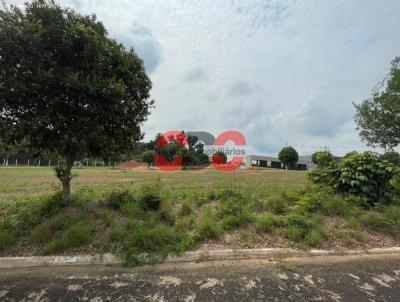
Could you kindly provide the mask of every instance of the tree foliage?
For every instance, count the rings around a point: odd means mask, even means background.
[[[356,109],[355,121],[360,131],[359,133],[362,139],[372,146],[379,146],[385,149],[392,149],[400,144],[400,56],[392,61],[392,67],[387,80],[386,87],[381,91],[375,92],[370,99],[365,100],[359,104],[354,104]]]
[[[279,152],[278,157],[281,162],[285,164],[286,168],[293,169],[295,166],[297,162],[299,157],[297,152],[293,147],[289,146],[287,147],[285,147]]]
[[[400,167],[400,154],[398,152],[390,151],[391,152],[386,152],[380,156],[380,158],[386,160],[399,167]]]
[[[156,154],[155,153],[153,150],[149,150],[142,153],[142,158],[143,162],[147,163],[148,165],[149,166],[153,164],[154,164]]]
[[[327,151],[316,151],[312,156],[312,162],[317,165],[320,166],[327,166],[331,162],[335,159],[334,158],[331,152]]]
[[[330,186],[337,191],[343,194],[352,194],[366,198],[372,204],[380,202],[390,202],[393,198],[393,194],[399,194],[394,192],[391,183],[392,178],[399,172],[398,168],[389,162],[380,158],[378,154],[371,152],[366,152],[362,153],[353,153],[341,159],[338,163],[333,161],[328,166],[317,168],[309,172],[309,177],[315,182]]]
[[[25,4],[24,10],[14,7],[4,9],[0,11],[0,129],[7,130],[13,140],[27,139],[35,149],[61,155],[65,158],[65,165],[57,173],[63,185],[65,201],[69,199],[71,169],[74,162],[84,156],[105,157],[133,147],[135,142],[142,137],[140,126],[147,118],[153,103],[150,98],[151,81],[146,74],[142,61],[133,50],[126,50],[123,45],[109,38],[103,24],[97,20],[95,16],[83,16],[70,9],[61,8],[52,1],[37,0]]]

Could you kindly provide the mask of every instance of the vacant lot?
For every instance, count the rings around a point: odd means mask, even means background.
[[[211,169],[189,171],[167,172],[151,171],[147,172],[104,168],[86,168],[72,170],[78,176],[72,180],[72,192],[89,191],[98,196],[113,190],[121,189],[134,191],[142,185],[160,180],[175,198],[185,198],[191,195],[195,197],[202,193],[206,193],[214,190],[235,188],[250,194],[255,194],[259,196],[266,196],[269,187],[304,187],[308,183],[305,172],[296,171],[270,170],[238,171],[234,172],[221,172]],[[62,188],[55,176],[53,169],[48,167],[0,167],[0,201],[19,200],[29,197],[36,197],[54,193]]]
[[[400,205],[381,206],[373,208],[358,196],[340,196],[325,188],[311,184],[305,172],[277,170],[253,170],[224,173],[212,169],[179,171],[180,172],[139,171],[99,168],[75,169],[77,176],[72,182],[73,193],[71,204],[64,205],[58,194],[60,186],[51,168],[6,167],[0,169],[0,255],[78,254],[109,251],[120,254],[128,264],[134,265],[144,260],[137,256],[147,253],[152,261],[157,261],[169,254],[199,249],[282,247],[338,249],[382,247],[400,245]]]

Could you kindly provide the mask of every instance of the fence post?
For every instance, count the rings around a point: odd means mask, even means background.
[[[18,163],[18,159],[15,160],[15,164],[17,167]]]
[[[95,159],[94,166],[95,168],[97,164],[97,161]]]
[[[27,160],[27,165],[30,166],[30,159]]]
[[[48,166],[51,166],[51,160],[48,161]]]
[[[39,158],[38,163],[39,168],[41,164],[41,160]]]

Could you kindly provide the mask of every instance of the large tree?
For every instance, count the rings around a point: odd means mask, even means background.
[[[142,136],[140,127],[150,113],[153,103],[150,97],[151,82],[145,71],[143,62],[132,49],[126,50],[123,45],[108,37],[107,31],[94,15],[83,16],[70,9],[61,8],[52,1],[37,0],[26,4],[23,10],[13,6],[0,10],[0,129],[5,130],[14,141],[25,138],[29,141],[33,148],[62,156],[66,163],[55,172],[62,183],[65,201],[70,200],[70,191],[71,169],[74,162],[85,156],[108,157],[113,154],[131,149]]]
[[[361,138],[371,146],[380,146],[386,150],[390,150],[399,145],[400,141],[400,56],[392,61],[392,66],[389,74],[377,92],[376,90],[370,99],[365,100],[359,104],[355,104],[356,110],[355,121],[360,131]]]
[[[299,158],[297,151],[292,147],[291,146],[287,146],[287,147],[282,148],[278,155],[279,160],[285,165],[286,169],[291,168],[289,169],[293,169],[295,166]]]

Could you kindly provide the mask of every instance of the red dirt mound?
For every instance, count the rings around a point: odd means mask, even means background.
[[[120,168],[126,169],[130,169],[140,167],[144,166],[143,165],[143,164],[137,161],[133,160],[130,160],[120,164],[119,167]]]

